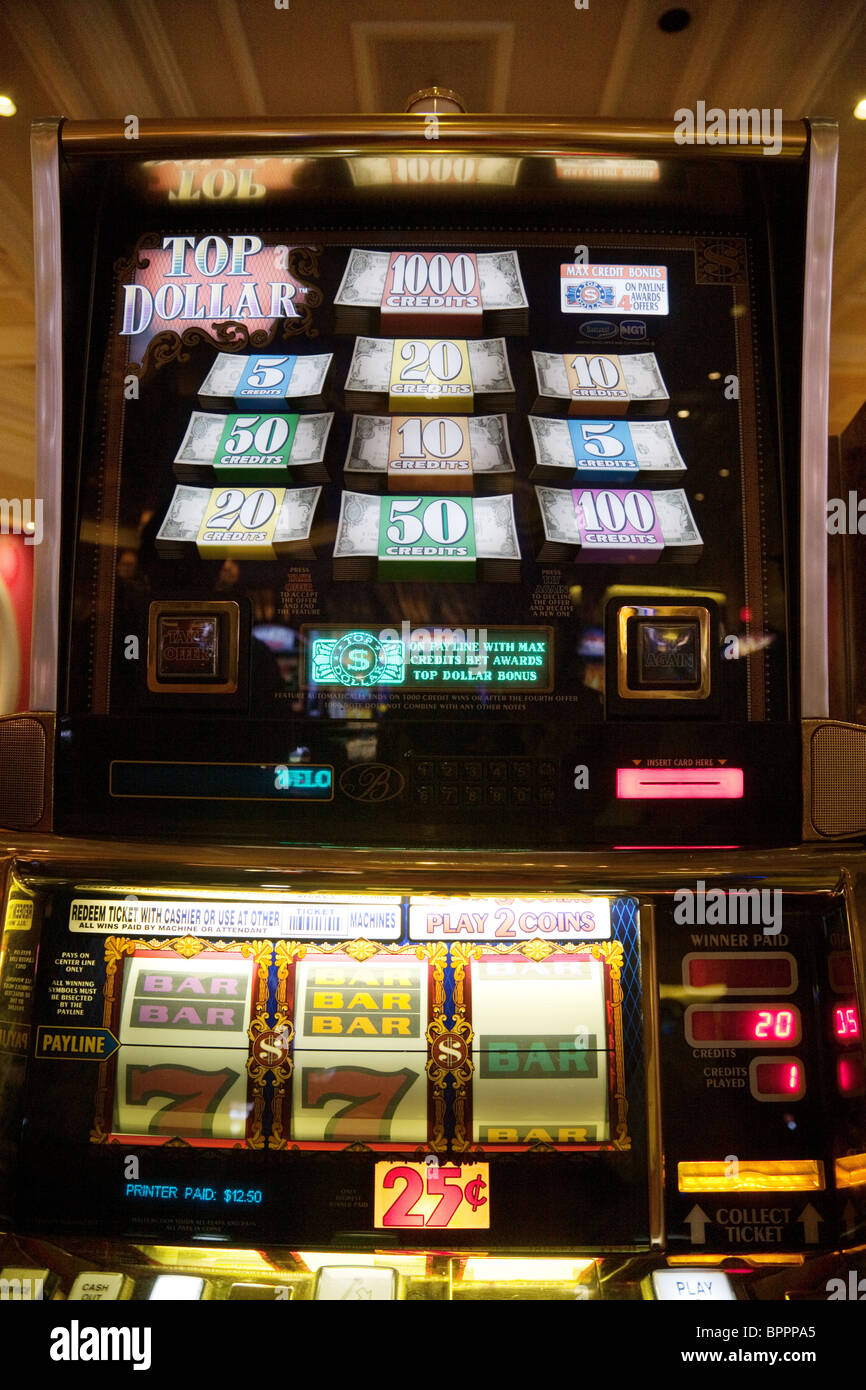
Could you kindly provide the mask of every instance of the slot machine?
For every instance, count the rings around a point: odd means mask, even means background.
[[[828,325],[836,135],[830,122],[785,123],[776,144],[685,142],[667,125],[444,116],[274,122],[46,122],[35,127],[39,452],[45,535],[37,550],[30,709],[0,721],[4,853],[0,990],[0,1208],[3,1296],[112,1300],[825,1299],[862,1272],[866,1224],[862,773],[866,729],[828,698],[826,489]]]

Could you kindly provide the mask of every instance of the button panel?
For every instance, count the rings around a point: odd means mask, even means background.
[[[461,807],[481,809],[487,807],[517,807],[521,808],[551,806],[556,800],[560,765],[556,759],[534,759],[526,757],[476,757],[464,759],[452,757],[424,757],[415,760],[412,781],[412,797],[415,804],[424,807]]]

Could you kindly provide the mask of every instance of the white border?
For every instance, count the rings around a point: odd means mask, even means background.
[[[801,401],[801,459],[800,600],[801,622],[801,715],[802,719],[829,717],[829,691],[827,612],[827,538],[826,523],[829,411],[830,322],[834,217],[838,147],[838,127],[832,120],[810,121],[810,142],[804,287]]]
[[[33,197],[36,347],[36,448],[35,495],[44,501],[45,521],[42,544],[35,549],[29,707],[38,711],[56,711],[59,637],[59,587],[62,481],[62,278],[59,167],[59,121],[44,119],[33,124],[31,139]]]

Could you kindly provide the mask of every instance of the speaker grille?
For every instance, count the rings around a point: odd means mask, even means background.
[[[852,835],[866,830],[866,729],[829,724],[815,730],[811,742],[811,789],[812,795],[811,816],[813,825],[819,834],[827,836]]]
[[[13,829],[25,829],[35,827],[43,817],[45,807],[44,800],[45,768],[47,746],[45,730],[37,719],[29,717],[0,719],[0,824]]]

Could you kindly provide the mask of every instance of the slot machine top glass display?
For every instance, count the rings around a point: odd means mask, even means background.
[[[712,1296],[779,1296],[812,1278],[808,1256],[863,1244],[866,1158],[858,853],[820,844],[862,832],[828,789],[858,728],[828,715],[824,510],[828,293],[836,135],[828,122],[786,124],[773,144],[681,142],[670,125],[411,116],[266,123],[42,123],[34,132],[39,327],[40,493],[46,500],[46,538],[38,556],[32,711],[0,724],[10,831],[0,972],[0,1213],[17,1252],[51,1236],[64,1254],[45,1275],[72,1297],[182,1297],[165,1270],[194,1281],[190,1297],[659,1297],[672,1267],[713,1262]],[[66,1181],[49,1181],[61,1142]]]
[[[809,536],[807,577],[794,544],[805,468],[797,359],[808,230],[779,234],[796,204],[803,224],[808,174],[805,126],[786,130],[775,158],[762,146],[723,146],[727,160],[641,130],[642,159],[578,153],[580,133],[564,130],[560,157],[541,156],[553,134],[545,125],[449,119],[421,154],[391,146],[425,123],[415,116],[396,127],[371,122],[343,135],[358,153],[324,154],[341,132],[298,131],[288,146],[272,131],[191,129],[148,129],[119,147],[107,128],[68,124],[61,133],[63,327],[51,345],[63,379],[66,473],[45,479],[76,523],[42,575],[60,630],[44,632],[37,707],[58,710],[52,826],[64,834],[237,841],[487,849],[492,818],[499,848],[551,850],[615,844],[786,845],[801,839],[800,718],[821,713],[821,623],[808,628],[821,539]]]

